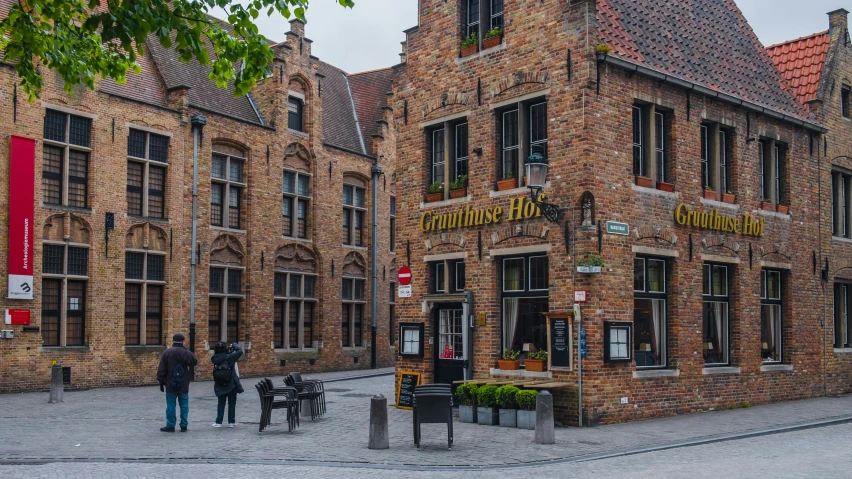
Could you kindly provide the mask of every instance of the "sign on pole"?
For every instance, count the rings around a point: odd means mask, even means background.
[[[410,285],[412,279],[412,275],[411,271],[409,267],[404,265],[398,270],[398,278],[399,284],[404,285]]]
[[[35,233],[34,209],[35,153],[35,140],[11,135],[9,159],[10,166],[8,178],[9,182],[9,198],[8,271],[8,299],[33,299],[33,240]]]
[[[610,221],[606,221],[606,234],[625,235],[629,235],[629,224],[625,223]]]
[[[398,297],[401,298],[410,298],[412,295],[412,286],[410,285],[402,285],[398,286]]]

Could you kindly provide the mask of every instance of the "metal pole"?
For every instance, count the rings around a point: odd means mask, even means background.
[[[198,161],[199,143],[203,128],[206,124],[206,117],[195,113],[191,118],[191,122],[193,134],[193,175],[192,198],[191,239],[191,271],[190,294],[190,320],[189,339],[190,351],[195,352],[195,331],[196,327],[195,320],[196,292],[196,268],[198,261],[197,254],[197,226],[198,180]]]
[[[582,393],[582,353],[580,345],[580,339],[583,330],[582,325],[582,314],[579,314],[577,319],[578,333],[578,405],[578,427],[582,428],[583,426],[582,422],[583,418]],[[575,211],[572,207],[572,260],[576,265],[576,238],[577,232],[575,218]],[[576,267],[572,267],[572,282],[576,290]],[[577,306],[577,311],[581,313],[579,305]]]
[[[371,369],[377,369],[377,276],[378,225],[377,220],[378,216],[377,212],[378,208],[377,202],[378,198],[378,178],[382,173],[382,169],[378,166],[375,160],[371,168],[372,182],[372,227],[371,250],[371,355]]]

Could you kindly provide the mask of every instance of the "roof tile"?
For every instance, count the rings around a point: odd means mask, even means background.
[[[829,31],[825,31],[767,47],[766,49],[778,69],[789,83],[789,90],[802,104],[816,99],[817,92],[822,70],[830,43]]]

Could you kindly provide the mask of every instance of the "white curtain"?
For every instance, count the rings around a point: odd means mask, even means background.
[[[722,350],[723,344],[723,309],[724,303],[720,303],[712,303],[717,335],[717,345],[716,343],[718,362],[724,362],[726,358],[726,352]]]
[[[656,364],[660,364],[660,356],[662,341],[661,335],[660,335],[663,322],[663,310],[664,302],[661,300],[651,300],[652,311],[653,331],[652,346],[654,355],[656,360]]]
[[[503,350],[511,348],[516,332],[518,325],[518,298],[504,298],[504,339]]]
[[[775,360],[777,356],[776,351],[776,338],[775,331],[776,323],[778,312],[776,306],[769,306],[769,313],[770,339],[769,346],[770,352]]]

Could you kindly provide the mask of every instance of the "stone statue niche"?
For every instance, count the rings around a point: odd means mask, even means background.
[[[594,197],[591,192],[587,191],[582,194],[580,201],[581,217],[580,228],[587,229],[594,228],[595,224],[595,202]]]

